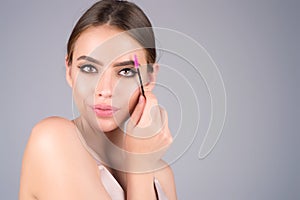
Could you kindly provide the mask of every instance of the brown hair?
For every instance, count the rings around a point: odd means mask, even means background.
[[[125,31],[129,31],[129,34],[145,48],[146,54],[147,63],[151,65],[151,64],[155,63],[156,58],[155,39],[151,23],[145,14],[138,6],[131,2],[118,0],[103,0],[96,3],[92,6],[83,14],[74,27],[69,39],[67,46],[67,54],[68,64],[71,65],[72,64],[73,54],[75,43],[83,31],[90,27],[94,26],[98,26],[106,24],[113,26]],[[148,64],[148,71],[154,70]],[[135,29],[132,31],[128,30]]]

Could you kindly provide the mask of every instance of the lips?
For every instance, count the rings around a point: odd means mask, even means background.
[[[92,108],[97,116],[100,117],[109,117],[114,116],[112,115],[120,109],[106,104],[98,104],[93,106],[92,107]]]

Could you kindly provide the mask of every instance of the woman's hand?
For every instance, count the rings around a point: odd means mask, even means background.
[[[172,142],[172,138],[168,126],[167,112],[159,106],[156,97],[150,92],[145,92],[146,99],[142,96],[139,97],[139,101],[135,108],[127,125],[124,147],[126,152],[125,164],[127,168],[126,183],[126,192],[127,199],[135,200],[136,199],[147,199],[152,200],[157,199],[154,187],[154,183],[155,171],[167,166],[165,163],[161,161],[161,158]]]
[[[169,130],[168,125],[168,121],[167,112],[159,106],[155,95],[150,92],[145,92],[146,99],[141,95],[137,104],[131,116],[129,123],[127,124],[124,148],[126,152],[126,160],[129,171],[134,172],[147,172],[156,170],[161,167],[162,162],[160,162],[162,157],[172,142],[172,137]]]

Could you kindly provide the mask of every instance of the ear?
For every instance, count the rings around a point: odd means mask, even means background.
[[[65,58],[66,75],[66,80],[69,85],[72,89],[73,85],[73,83],[71,74],[72,70],[71,70],[72,68],[70,64],[69,66],[68,60],[69,62],[68,57],[67,55]]]
[[[153,72],[149,72],[148,74],[149,82],[144,86],[146,87],[144,87],[146,91],[152,91],[155,86],[157,78],[158,70],[159,72],[159,67],[158,63],[154,63],[152,67],[153,67]]]

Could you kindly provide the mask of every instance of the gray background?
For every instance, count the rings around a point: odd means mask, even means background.
[[[211,200],[224,199],[300,199],[299,150],[300,140],[299,129],[299,37],[300,1],[296,0],[264,0],[246,1],[242,0],[178,1],[171,0],[157,1],[140,0],[135,2],[142,7],[151,20],[154,26],[170,28],[186,33],[204,46],[217,64],[223,77],[227,93],[228,109],[226,121],[221,138],[212,153],[204,160],[198,160],[198,152],[202,138],[198,136],[190,149],[172,165],[175,175],[179,199],[207,199]],[[72,119],[71,100],[71,91],[66,83],[64,75],[64,58],[67,39],[76,20],[94,1],[67,0],[63,1],[56,0],[44,2],[31,0],[19,1],[1,1],[0,6],[0,49],[1,67],[0,80],[1,102],[0,179],[0,199],[17,199],[22,155],[32,127],[40,120],[48,116],[57,115]]]

